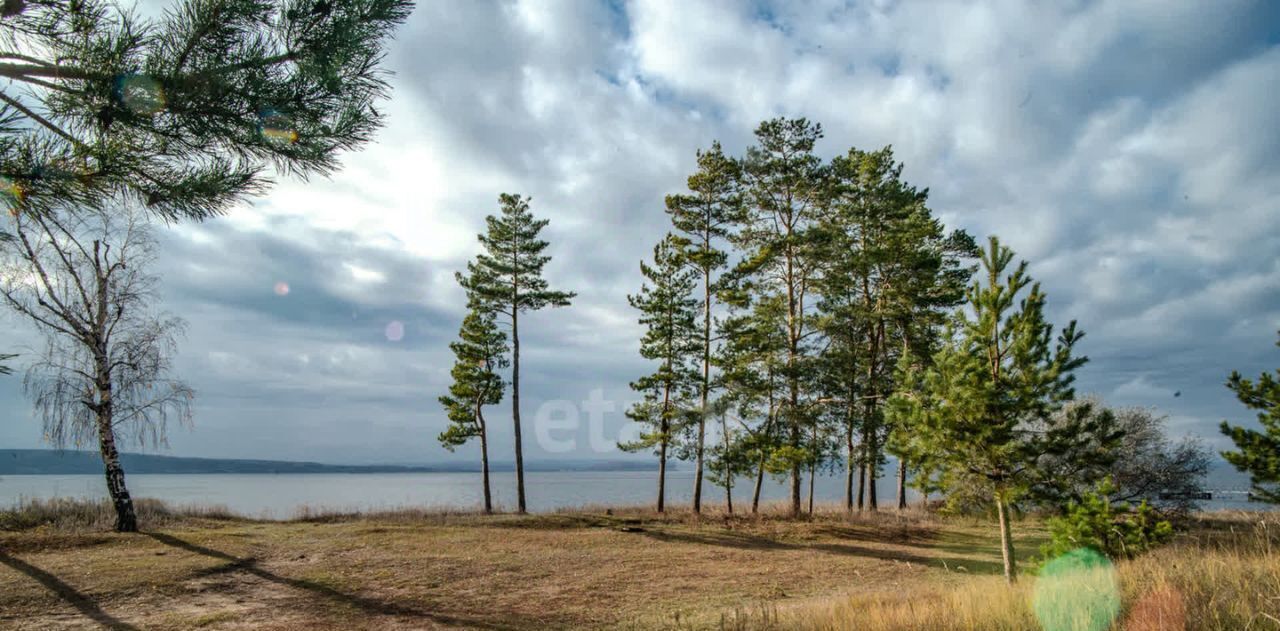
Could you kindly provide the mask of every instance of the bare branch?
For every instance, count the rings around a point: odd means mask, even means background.
[[[72,135],[10,96],[2,91],[0,91],[0,99],[29,118],[46,128],[60,136],[69,142],[76,146],[82,146],[82,143]]]

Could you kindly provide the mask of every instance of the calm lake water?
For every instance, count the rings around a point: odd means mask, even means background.
[[[269,518],[289,518],[304,508],[339,511],[415,507],[472,509],[482,505],[479,473],[409,473],[401,474],[139,474],[126,477],[133,496],[154,498],[178,505],[220,505],[242,515]],[[572,471],[568,472],[527,472],[526,486],[530,511],[548,511],[594,504],[637,505],[653,503],[657,473],[645,471]],[[100,475],[0,475],[0,506],[10,506],[25,498],[106,498],[104,481]],[[691,498],[693,473],[689,471],[668,472],[667,499],[669,506],[687,505]],[[492,475],[495,502],[502,508],[515,507],[514,473],[503,472]],[[820,503],[843,502],[843,477],[819,476],[814,499]],[[1243,493],[1218,494],[1203,507],[1262,510],[1266,505],[1248,503]],[[768,480],[761,496],[768,501],[787,498],[787,486]],[[746,506],[750,499],[751,481],[745,480],[734,490],[735,506]],[[894,480],[881,480],[880,505],[892,505]],[[704,486],[704,502],[722,504],[723,490]]]
[[[396,474],[128,474],[127,483],[133,496],[159,499],[176,505],[221,505],[243,515],[276,518],[290,517],[301,509],[356,510],[414,507],[477,509],[483,503],[479,473],[408,473]],[[548,511],[594,504],[637,505],[653,503],[656,491],[656,472],[642,471],[526,472],[527,499],[530,511]],[[101,475],[0,475],[0,505],[9,506],[24,498],[106,498],[105,484]],[[669,505],[689,504],[692,495],[693,471],[668,472],[667,501]],[[498,507],[515,508],[514,473],[502,472],[492,475],[494,499]],[[843,478],[831,476],[817,479],[815,502],[834,502],[843,500]],[[786,499],[787,486],[767,480],[761,496],[765,501]],[[752,481],[744,480],[734,490],[735,506],[750,499]],[[720,504],[725,497],[722,489],[704,486],[704,502]],[[882,505],[891,501],[893,480],[886,480],[880,490]]]

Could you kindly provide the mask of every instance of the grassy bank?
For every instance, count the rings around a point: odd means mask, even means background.
[[[956,587],[930,587],[909,592],[878,591],[834,597],[790,607],[774,606],[736,614],[731,627],[738,629],[862,630],[977,631],[1052,629],[1056,631],[1139,631],[1280,629],[1280,521],[1275,514],[1215,514],[1198,517],[1176,543],[1145,556],[1074,578],[1027,575],[1013,587],[997,576],[976,577]]]
[[[679,511],[661,517],[645,510],[593,508],[527,517],[436,511],[399,511],[371,514],[305,514],[286,522],[249,520],[219,510],[140,505],[143,535],[109,534],[109,506],[74,503],[31,503],[0,518],[0,628],[238,629],[455,628],[522,629],[560,628],[915,629],[1037,629],[1029,604],[1035,582],[1029,577],[1011,590],[999,580],[999,551],[991,523],[942,519],[924,514],[847,516],[833,508],[805,521],[791,521],[775,510],[755,519],[711,513],[700,518]],[[1119,568],[1125,621],[1142,611],[1185,617],[1189,629],[1265,629],[1280,605],[1277,523],[1262,529],[1244,518],[1203,519],[1173,547]],[[1021,523],[1017,543],[1021,557],[1033,555],[1044,533],[1035,523]],[[1122,629],[1184,628],[1130,625]]]

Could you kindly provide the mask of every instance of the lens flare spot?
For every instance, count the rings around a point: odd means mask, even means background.
[[[1114,567],[1106,557],[1089,548],[1080,548],[1069,552],[1046,563],[1041,570],[1035,585],[1032,604],[1034,612],[1044,631],[1103,631],[1110,628],[1119,613],[1121,602],[1118,583]]]
[[[0,202],[6,206],[11,216],[17,217],[19,214],[26,197],[26,190],[23,184],[19,181],[0,176]]]
[[[279,281],[274,286],[274,293],[279,296],[287,296],[290,292],[290,287],[287,282]]]
[[[1181,631],[1186,628],[1187,619],[1185,600],[1177,589],[1165,586],[1156,588],[1144,595],[1132,608],[1127,616],[1123,631]]]
[[[299,136],[293,127],[292,122],[287,115],[271,110],[265,110],[259,114],[259,132],[267,141],[275,144],[290,145],[298,142]]]
[[[384,330],[384,334],[387,340],[393,342],[398,342],[402,340],[405,334],[405,325],[399,321],[392,321],[387,324]]]
[[[138,74],[121,75],[116,82],[115,95],[118,101],[133,113],[142,116],[151,116],[163,110],[167,104],[162,84],[149,76]]]

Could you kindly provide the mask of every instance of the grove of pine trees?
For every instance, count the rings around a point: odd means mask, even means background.
[[[1006,577],[1016,577],[1011,519],[1016,507],[1050,503],[1078,490],[1053,477],[1066,461],[1100,477],[1109,470],[1124,434],[1115,414],[1087,402],[1074,405],[1073,372],[1087,361],[1073,352],[1081,334],[1073,322],[1056,334],[1045,316],[1046,295],[995,236],[981,249],[965,231],[948,231],[928,208],[928,190],[908,185],[890,147],[868,152],[854,148],[826,162],[815,153],[823,128],[807,120],[778,118],[761,123],[743,157],[726,156],[718,143],[700,153],[686,193],[666,197],[673,231],[655,248],[653,263],[640,264],[646,283],[632,300],[644,328],[640,354],[655,363],[655,372],[632,384],[645,398],[627,413],[646,427],[641,439],[626,449],[653,448],[659,458],[658,509],[664,510],[666,464],[673,455],[694,461],[693,511],[701,511],[704,467],[723,490],[731,512],[735,478],[754,478],[750,511],[759,511],[762,484],[769,474],[787,481],[789,514],[812,513],[818,472],[838,468],[844,471],[846,510],[877,510],[881,473],[889,455],[897,457],[896,506],[905,508],[908,485],[993,512],[999,522]],[[1148,440],[1141,448],[1165,449]]]
[[[871,153],[854,149],[826,163],[814,151],[823,134],[821,126],[801,118],[763,121],[756,131],[756,143],[740,158],[727,156],[718,143],[697,155],[697,171],[688,178],[688,193],[667,196],[666,205],[675,232],[664,240],[658,252],[674,251],[695,274],[687,278],[672,271],[659,281],[646,273],[657,289],[686,292],[664,297],[660,305],[635,303],[647,328],[641,354],[662,364],[657,374],[668,375],[662,407],[680,411],[642,417],[662,420],[648,436],[661,438],[659,453],[687,454],[695,461],[694,512],[700,511],[708,421],[718,420],[719,436],[712,453],[711,473],[730,498],[735,476],[755,476],[751,510],[758,511],[760,488],[767,473],[788,479],[790,512],[797,516],[805,508],[804,487],[808,478],[808,511],[813,507],[813,482],[817,471],[841,462],[846,472],[846,506],[876,510],[876,485],[889,443],[884,407],[895,386],[895,366],[904,355],[927,358],[938,342],[948,312],[962,300],[976,246],[964,231],[948,233],[927,207],[928,192],[907,185],[889,147]],[[690,344],[667,343],[659,352],[652,348],[655,309],[662,307],[699,319]],[[899,477],[899,502],[905,502],[906,463]],[[693,371],[692,383],[670,366]]]

